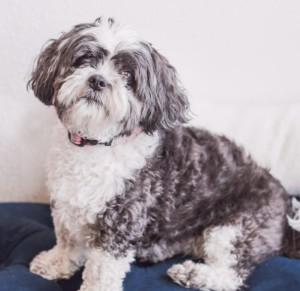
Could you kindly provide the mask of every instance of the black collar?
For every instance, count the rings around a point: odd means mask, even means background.
[[[68,137],[71,143],[77,146],[82,147],[86,145],[92,145],[90,146],[97,145],[111,146],[113,139],[107,142],[101,142],[97,140],[91,139],[83,138],[78,135],[76,140],[73,139],[71,134],[72,133],[68,132]]]

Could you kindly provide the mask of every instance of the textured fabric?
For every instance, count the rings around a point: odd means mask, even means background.
[[[51,248],[55,243],[55,239],[51,217],[48,205],[34,204],[0,204],[0,291],[77,291],[81,281],[81,273],[79,272],[69,280],[64,280],[56,282],[52,281],[48,281],[33,274],[28,271],[28,264],[35,255],[42,250]],[[281,291],[285,290],[294,291],[300,291],[300,260],[293,260],[281,257],[275,257],[258,266],[248,282],[251,291]],[[131,271],[127,276],[125,282],[125,291],[166,291],[187,290],[176,285],[167,278],[166,274],[166,270],[174,263],[182,260],[182,258],[177,258],[159,264],[148,266],[141,266],[133,265]]]

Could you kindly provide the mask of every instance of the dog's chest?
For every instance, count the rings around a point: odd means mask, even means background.
[[[152,142],[150,147],[144,142],[133,144],[128,144],[118,147],[90,146],[83,148],[79,148],[66,142],[53,149],[50,153],[48,160],[48,186],[50,194],[62,219],[68,228],[73,228],[72,224],[81,225],[94,222],[97,215],[105,210],[106,204],[116,196],[123,193],[127,179],[133,179],[137,171],[145,166],[147,156],[151,155],[157,144]]]

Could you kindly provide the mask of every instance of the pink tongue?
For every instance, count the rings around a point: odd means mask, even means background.
[[[82,140],[82,138],[80,137],[81,136],[75,133],[74,133],[72,134],[71,135],[71,140],[74,144],[79,145],[81,144]]]

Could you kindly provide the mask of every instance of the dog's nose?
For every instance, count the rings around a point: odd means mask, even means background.
[[[103,89],[107,86],[107,83],[105,79],[100,75],[93,75],[88,78],[89,86],[93,89],[99,91]]]

